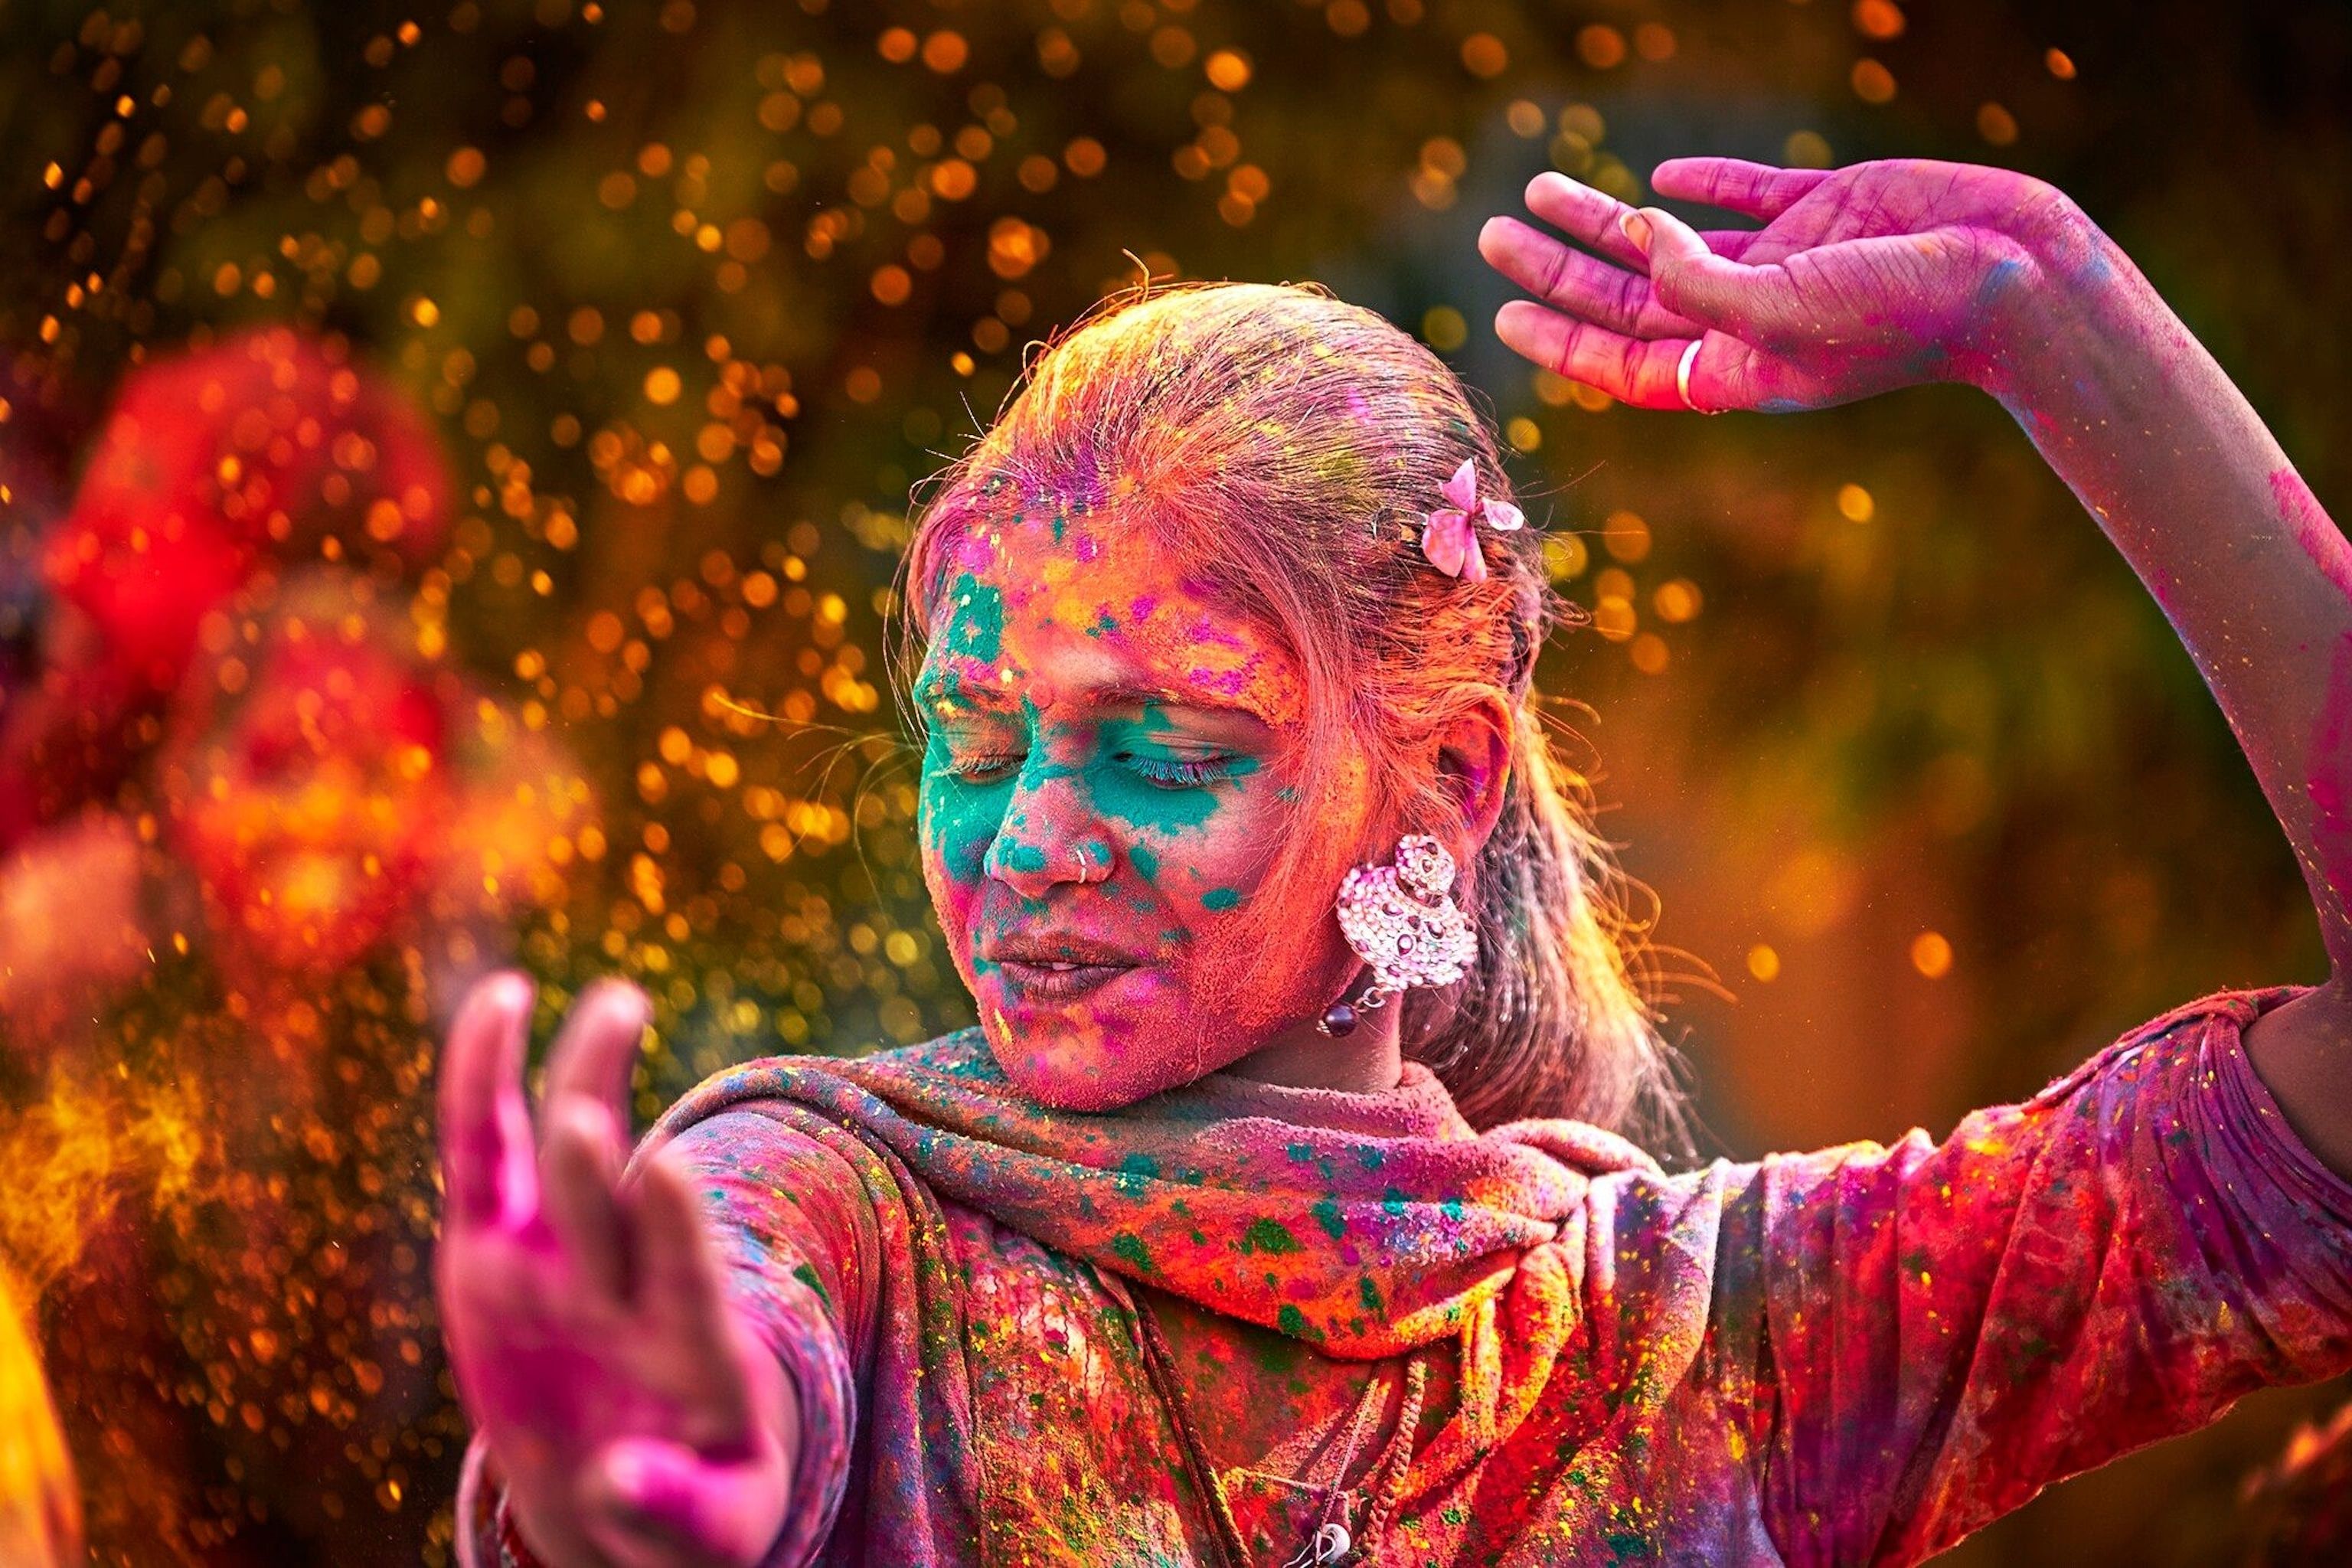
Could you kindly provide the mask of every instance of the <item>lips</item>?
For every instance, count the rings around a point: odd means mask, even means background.
[[[1111,945],[1082,938],[1032,935],[1006,939],[985,947],[981,955],[991,963],[1021,964],[1034,967],[1134,967],[1143,961]]]
[[[1008,991],[1026,1002],[1068,1002],[1136,973],[1144,961],[1129,952],[1081,936],[1048,936],[1045,933],[1023,933],[985,942],[980,956],[992,965]]]

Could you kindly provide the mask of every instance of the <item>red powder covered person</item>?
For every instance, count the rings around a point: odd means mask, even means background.
[[[2064,1476],[2214,1419],[2244,1392],[2352,1370],[2352,552],[2242,397],[2119,250],[2059,192],[2010,172],[1900,161],[1822,173],[1695,158],[1660,166],[1655,189],[1758,219],[1759,231],[1708,237],[1550,174],[1482,238],[1487,259],[1539,297],[1505,309],[1499,335],[1537,362],[1643,408],[1793,412],[1927,381],[1964,382],[2000,398],[2163,603],[2306,866],[2331,976],[2206,994],[2147,1022],[2028,1100],[1973,1113],[1953,1133],[1664,1171],[1634,1139],[1673,1143],[1673,1101],[1589,805],[1549,758],[1529,682],[1557,603],[1490,430],[1443,363],[1375,315],[1301,289],[1213,284],[1130,300],[1061,338],[920,515],[906,566],[924,877],[978,1025],[863,1060],[778,1057],[707,1080],[628,1153],[626,1088],[649,1008],[631,986],[592,987],[560,1028],[536,1116],[521,1087],[533,994],[519,973],[486,979],[457,1019],[442,1066],[442,1321],[476,1437],[457,1518],[466,1562],[608,1565],[1915,1563]]]
[[[71,498],[42,538],[39,595],[12,579],[0,605],[0,626],[9,633],[0,672],[0,1009],[21,1044],[60,1044],[151,965],[156,912],[141,908],[140,845],[131,820],[114,812],[116,788],[137,773],[185,687],[201,626],[246,585],[291,562],[327,556],[402,570],[428,559],[445,539],[453,509],[452,481],[427,417],[379,374],[352,362],[347,344],[281,326],[254,330],[161,357],[131,372],[113,400]]]
[[[327,558],[413,565],[436,554],[453,518],[453,482],[427,417],[377,374],[352,363],[345,343],[278,326],[242,331],[208,346],[177,352],[133,370],[115,396],[68,507],[42,540],[43,572],[56,614],[39,680],[0,714],[0,851],[80,802],[103,795],[131,764],[140,714],[153,712],[177,687],[191,660],[202,618],[273,561]]]
[[[384,1479],[320,1467],[315,1445],[330,1433],[338,1449],[433,1421],[445,1401],[416,1335],[430,1285],[418,1269],[420,1233],[382,1195],[414,1166],[423,1126],[415,1055],[420,1025],[448,1016],[457,986],[510,942],[517,906],[551,898],[556,841],[578,838],[593,808],[584,783],[554,746],[442,658],[437,626],[422,637],[400,588],[341,566],[257,575],[209,615],[141,789],[152,809],[139,825],[108,814],[49,828],[17,854],[0,895],[0,1026],[61,1059],[59,1083],[106,1082],[123,1048],[96,1020],[179,944],[224,1002],[194,1015],[157,1065],[189,1101],[169,1141],[198,1163],[195,1179],[147,1184],[136,1168],[76,1214],[45,1304],[76,1345],[58,1374],[75,1441],[89,1459],[93,1531],[118,1540],[140,1531],[184,1554],[212,1529],[224,1477],[247,1516],[201,1554],[217,1564],[358,1560],[382,1538],[368,1493]],[[204,1385],[229,1421],[152,1391]]]
[[[345,569],[313,567],[247,591],[214,623],[160,748],[157,779],[165,852],[193,876],[206,951],[232,985],[257,1001],[298,1001],[388,942],[413,941],[426,951],[427,973],[443,978],[451,933],[471,925],[471,946],[494,946],[518,902],[546,895],[555,842],[575,836],[593,813],[584,780],[555,746],[435,655],[419,650],[416,628],[379,585]]]
[[[251,646],[235,638],[209,680],[183,707],[163,763],[173,843],[201,882],[210,930],[239,965],[300,975],[340,969],[383,937],[400,911],[415,904],[451,814],[450,703],[436,687],[436,668],[401,645],[398,617],[352,598],[350,584],[331,578],[297,579],[257,623],[262,634]]]

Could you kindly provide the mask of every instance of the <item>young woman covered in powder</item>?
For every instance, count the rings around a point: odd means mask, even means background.
[[[772,1058],[718,1076],[677,1104],[628,1160],[624,1089],[647,1008],[632,987],[592,987],[562,1027],[535,1125],[520,1085],[532,992],[517,974],[485,980],[454,1028],[443,1073],[447,1209],[440,1262],[450,1354],[478,1433],[458,1522],[472,1561],[651,1568],[803,1564],[1901,1563],[1926,1558],[2066,1474],[2211,1420],[2248,1390],[2352,1369],[2352,553],[2242,396],[2116,247],[2060,193],[2015,174],[1909,161],[1810,173],[1694,158],[1658,168],[1656,190],[1762,220],[1760,231],[1705,235],[1548,174],[1482,241],[1488,260],[1541,299],[1507,306],[1496,329],[1528,358],[1644,408],[1793,410],[1951,380],[2000,398],[2158,597],[2214,691],[2307,872],[2333,972],[2325,983],[2215,993],[2150,1021],[2026,1102],[1971,1115],[1952,1134],[1664,1173],[1616,1129],[1671,1124],[1658,1039],[1617,940],[1609,864],[1528,704],[1533,658],[1559,608],[1486,428],[1441,362],[1373,315],[1303,289],[1230,285],[1154,293],[1065,336],[925,510],[908,562],[925,878],[979,1026],[866,1059]],[[1391,950],[1357,866],[1425,900],[1420,971]]]

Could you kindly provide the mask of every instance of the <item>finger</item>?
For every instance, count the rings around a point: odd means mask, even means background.
[[[1699,327],[1656,304],[1648,279],[1574,248],[1509,216],[1498,216],[1486,223],[1480,235],[1480,253],[1499,271],[1556,308],[1613,330],[1636,336],[1696,335]]]
[[[1633,209],[1616,199],[1559,173],[1546,172],[1531,180],[1524,194],[1528,207],[1533,214],[1585,245],[1621,264],[1646,272],[1646,258],[1626,238],[1620,226],[1621,216]]]
[[[610,1110],[580,1094],[569,1094],[551,1102],[541,1114],[546,1129],[541,1156],[545,1210],[553,1230],[593,1289],[616,1301],[627,1295],[629,1262],[625,1228],[614,1192],[627,1154]]]
[[[1628,215],[1628,236],[1649,254],[1652,288],[1661,305],[1707,328],[1752,341],[1787,327],[1795,309],[1794,289],[1785,270],[1777,267],[1754,267],[1714,254],[1697,234],[1663,208],[1648,207]]]
[[[709,1410],[723,1430],[740,1433],[750,1428],[752,1412],[724,1348],[734,1343],[719,1258],[688,1176],[670,1159],[657,1153],[642,1161],[634,1178],[618,1194],[626,1217],[626,1245],[635,1265],[633,1294],[635,1306],[650,1321],[650,1331],[674,1343],[703,1346],[715,1374],[704,1394],[712,1402]]]
[[[1832,171],[1783,168],[1736,159],[1715,157],[1691,157],[1664,161],[1653,170],[1652,187],[1660,196],[1705,203],[1767,221],[1776,218],[1830,176]]]
[[[1495,321],[1498,337],[1516,353],[1569,379],[1596,387],[1622,402],[1652,409],[1685,407],[1675,385],[1679,357],[1689,340],[1633,338],[1527,301],[1512,301],[1500,309]]]
[[[551,1048],[542,1096],[542,1106],[551,1109],[564,1096],[577,1096],[604,1108],[624,1135],[630,1123],[628,1095],[630,1079],[651,1014],[651,1003],[640,988],[625,981],[609,978],[592,982],[573,1003]]]
[[[624,1563],[635,1560],[646,1546],[681,1548],[694,1560],[744,1563],[760,1562],[782,1527],[785,1485],[765,1467],[746,1468],[716,1463],[681,1444],[649,1438],[624,1438],[605,1446],[593,1460],[587,1490],[591,1505],[607,1525],[594,1533]]]
[[[1547,174],[1531,182],[1526,195],[1530,210],[1618,262],[1637,271],[1646,271],[1646,260],[1638,248],[1627,242],[1621,225],[1623,215],[1636,209],[1561,175]],[[1764,234],[1760,229],[1727,230],[1706,230],[1703,237],[1717,254],[1736,258]],[[1558,241],[1521,223],[1519,227],[1555,246]],[[1502,263],[1490,254],[1486,258],[1502,270]],[[1482,232],[1482,254],[1487,241]]]
[[[530,1122],[521,1084],[533,999],[531,981],[520,973],[504,971],[484,977],[470,989],[449,1031],[438,1078],[439,1129],[448,1213],[458,1222],[487,1224],[530,1212],[536,1205]]]

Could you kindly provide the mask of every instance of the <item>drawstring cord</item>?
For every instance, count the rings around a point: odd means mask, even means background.
[[[1350,1536],[1345,1520],[1353,1514],[1344,1482],[1368,1422],[1387,1399],[1388,1381],[1375,1373],[1359,1402],[1349,1438],[1313,1536],[1282,1568],[1331,1568],[1360,1550],[1365,1562],[1402,1501],[1423,1405],[1429,1368],[1423,1352],[1415,1351],[1407,1361],[1398,1425],[1365,1478],[1365,1489],[1371,1500],[1361,1538]],[[1142,1286],[1131,1285],[1127,1293],[1131,1302],[1148,1371],[1171,1415],[1196,1489],[1209,1503],[1222,1568],[1249,1568],[1248,1549],[1184,1397],[1175,1357]]]

